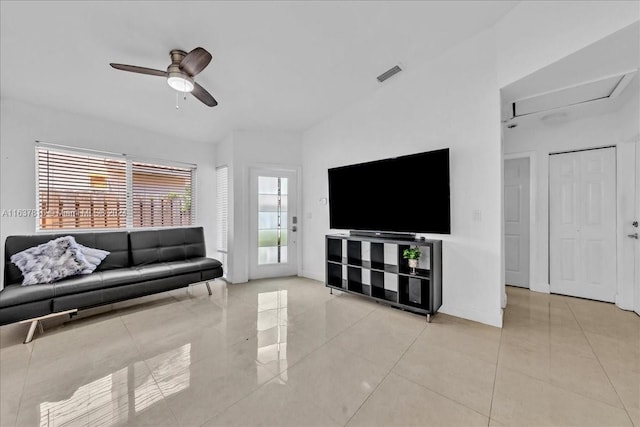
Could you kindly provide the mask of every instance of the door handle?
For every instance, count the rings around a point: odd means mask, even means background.
[[[628,237],[631,238],[635,239],[639,239],[639,234],[637,233],[633,233],[635,234],[629,234]]]

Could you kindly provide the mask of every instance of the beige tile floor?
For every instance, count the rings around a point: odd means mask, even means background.
[[[45,324],[45,332],[28,345],[21,344],[27,325],[8,325],[0,328],[0,425],[5,426],[121,425],[186,426],[343,426],[541,426],[545,425],[640,426],[640,317],[609,304],[509,288],[503,330],[438,313],[428,325],[423,317],[345,294],[330,294],[321,282],[298,278],[280,278],[235,285],[215,282],[213,296],[208,296],[203,285],[194,286],[192,296],[183,289],[81,313],[74,321],[52,320]]]

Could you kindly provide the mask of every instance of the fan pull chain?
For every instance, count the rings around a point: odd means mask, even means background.
[[[179,94],[177,90],[176,93],[176,109],[179,109]]]

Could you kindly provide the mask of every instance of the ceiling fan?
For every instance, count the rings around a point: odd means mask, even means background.
[[[188,53],[181,50],[171,50],[170,55],[172,63],[168,66],[167,71],[158,70],[144,67],[114,63],[110,63],[111,67],[120,70],[143,74],[165,77],[170,87],[179,92],[190,93],[199,100],[211,108],[218,104],[211,94],[200,85],[194,81],[194,77],[204,69],[212,59],[212,55],[202,47],[197,47]]]

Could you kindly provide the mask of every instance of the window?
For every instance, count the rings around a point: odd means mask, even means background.
[[[192,194],[192,169],[172,167],[144,163],[132,162],[133,227],[152,227],[192,225],[194,208]]]
[[[218,252],[218,256],[222,263],[226,266],[227,256],[228,210],[228,166],[223,166],[216,169],[216,203],[217,209],[216,222],[217,226],[216,235],[216,248]]]
[[[284,177],[270,176],[258,176],[258,265],[266,264],[283,263],[287,262],[287,227],[288,183],[288,178]]]
[[[54,147],[38,146],[37,151],[37,190],[39,217],[39,230],[150,227],[185,226],[194,225],[195,201],[193,190],[196,167],[168,165],[129,160],[122,156],[62,149]]]

